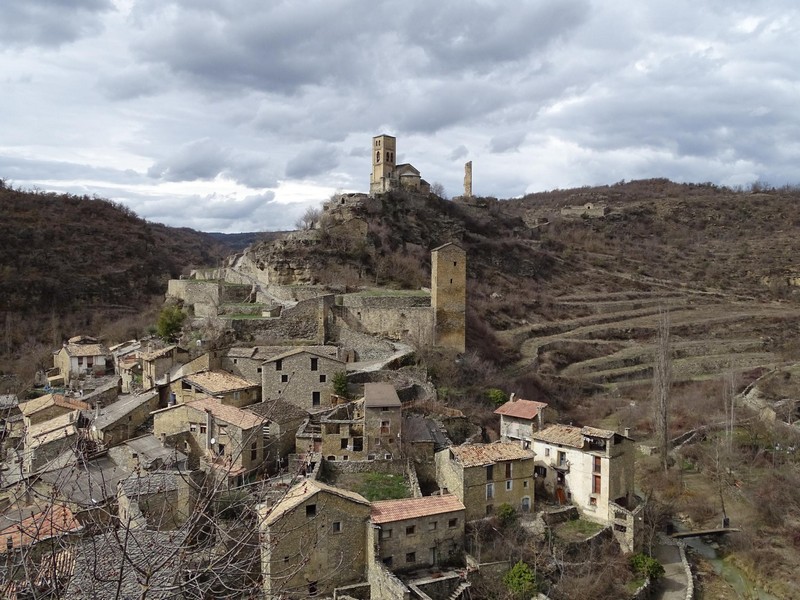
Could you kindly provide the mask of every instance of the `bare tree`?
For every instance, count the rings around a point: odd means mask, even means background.
[[[670,396],[672,377],[669,312],[662,307],[659,311],[656,341],[654,355],[653,382],[653,401],[655,429],[660,448],[661,463],[666,473],[668,469],[669,439]]]

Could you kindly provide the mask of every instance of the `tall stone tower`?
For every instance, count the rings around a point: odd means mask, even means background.
[[[396,163],[396,137],[383,134],[374,137],[372,145],[372,173],[370,185],[370,193],[379,193],[387,191],[389,188],[387,181],[392,175],[395,169]]]
[[[456,244],[448,243],[432,250],[431,258],[432,264],[431,302],[434,313],[435,345],[454,349],[461,353],[465,352],[466,324],[466,252]]]
[[[465,162],[464,188],[464,198],[472,198],[472,161]]]

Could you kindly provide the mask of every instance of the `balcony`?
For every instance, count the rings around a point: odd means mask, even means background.
[[[553,456],[551,459],[550,466],[555,469],[564,472],[570,472],[570,460],[559,460]]]

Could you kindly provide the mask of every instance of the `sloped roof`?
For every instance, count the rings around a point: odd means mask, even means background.
[[[437,252],[447,248],[449,249],[451,247],[458,250],[462,253],[465,253],[465,251],[462,247],[457,244],[452,242],[449,242],[442,245],[431,250],[431,252]]]
[[[142,473],[135,473],[120,482],[120,485],[125,494],[129,499],[177,490],[179,486],[181,478],[181,473],[166,471],[164,472]]]
[[[525,449],[520,445],[516,443],[504,442],[495,442],[490,444],[468,444],[460,446],[454,446],[450,448],[457,460],[465,467],[470,467],[488,465],[498,462],[512,460],[529,459],[534,457],[533,451],[529,449]]]
[[[242,390],[259,386],[250,382],[243,378],[224,371],[201,371],[184,377],[185,381],[211,395]]]
[[[92,407],[85,402],[59,394],[48,394],[43,396],[30,400],[19,405],[20,410],[24,416],[30,416],[44,409],[56,406],[70,410],[88,410]]]
[[[364,384],[364,406],[367,408],[396,407],[398,408],[402,406],[395,388],[391,383],[380,382],[382,383],[368,383]]]
[[[102,356],[110,355],[110,351],[101,344],[76,344],[70,343],[63,347],[70,356],[77,357]]]
[[[601,429],[587,426],[584,426],[581,431],[583,435],[593,437],[608,439],[612,438],[615,434],[615,432],[610,430]]]
[[[304,410],[292,403],[281,399],[271,399],[269,400],[246,406],[244,409],[269,420],[280,424],[289,422],[295,420],[301,420],[308,417],[308,412]]]
[[[306,353],[316,357],[322,358],[344,364],[344,362],[335,356],[324,354],[317,350],[316,347],[297,347],[277,355],[272,356],[265,360],[265,363],[273,362],[277,360],[281,360],[302,353]]]
[[[149,361],[157,359],[165,356],[177,348],[177,345],[170,345],[163,348],[148,352],[141,355],[142,360]]]
[[[103,406],[100,410],[100,415],[93,419],[93,424],[97,429],[101,430],[110,425],[114,425],[121,419],[133,412],[142,406],[154,400],[159,392],[152,390],[137,394],[133,394],[123,395],[115,402],[107,406]]]
[[[139,598],[146,588],[148,600],[171,600],[181,596],[179,584],[182,570],[186,565],[180,558],[190,530],[186,527],[175,531],[156,531],[141,529],[129,529],[123,536],[111,529],[92,537],[85,537],[74,547],[76,555],[74,573],[65,592],[61,597],[67,600],[83,600],[89,598]]]
[[[582,448],[584,443],[582,428],[575,426],[559,424],[553,424],[538,432],[534,432],[532,436],[534,440],[574,447],[578,448]]]
[[[83,526],[76,520],[72,512],[67,506],[60,504],[53,504],[46,507],[43,511],[28,517],[19,522],[0,531],[0,539],[4,540],[3,548],[7,546],[5,540],[11,537],[13,548],[17,549],[28,546],[55,537],[82,530]]]
[[[147,434],[142,436],[128,440],[122,443],[133,453],[137,454],[139,461],[145,468],[149,468],[156,460],[161,460],[163,464],[168,464],[185,460],[188,456],[174,449],[167,448],[152,434]]]
[[[516,399],[507,402],[493,412],[496,414],[523,419],[534,419],[542,410],[548,406],[546,403],[521,399]]]
[[[466,506],[456,497],[447,493],[447,495],[431,496],[416,498],[393,500],[377,501],[372,503],[371,512],[371,519],[373,523],[380,524],[457,511],[464,511]]]
[[[266,517],[264,521],[265,525],[270,525],[274,523],[287,513],[318,493],[325,492],[336,495],[347,500],[369,507],[370,505],[369,501],[357,493],[327,485],[315,480],[307,480],[299,483],[290,489],[282,499],[270,508],[262,506],[262,510],[266,509],[264,513]]]
[[[185,406],[189,407],[201,412],[210,411],[214,418],[228,424],[236,426],[244,430],[248,430],[262,425],[264,418],[260,417],[249,411],[232,406],[224,405],[214,398],[204,397],[186,403]]]

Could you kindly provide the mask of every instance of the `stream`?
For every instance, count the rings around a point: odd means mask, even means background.
[[[720,558],[717,550],[711,545],[698,536],[684,539],[685,544],[711,563],[716,573],[731,586],[740,600],[779,600],[776,596],[768,593],[751,582],[739,568],[729,562]]]

